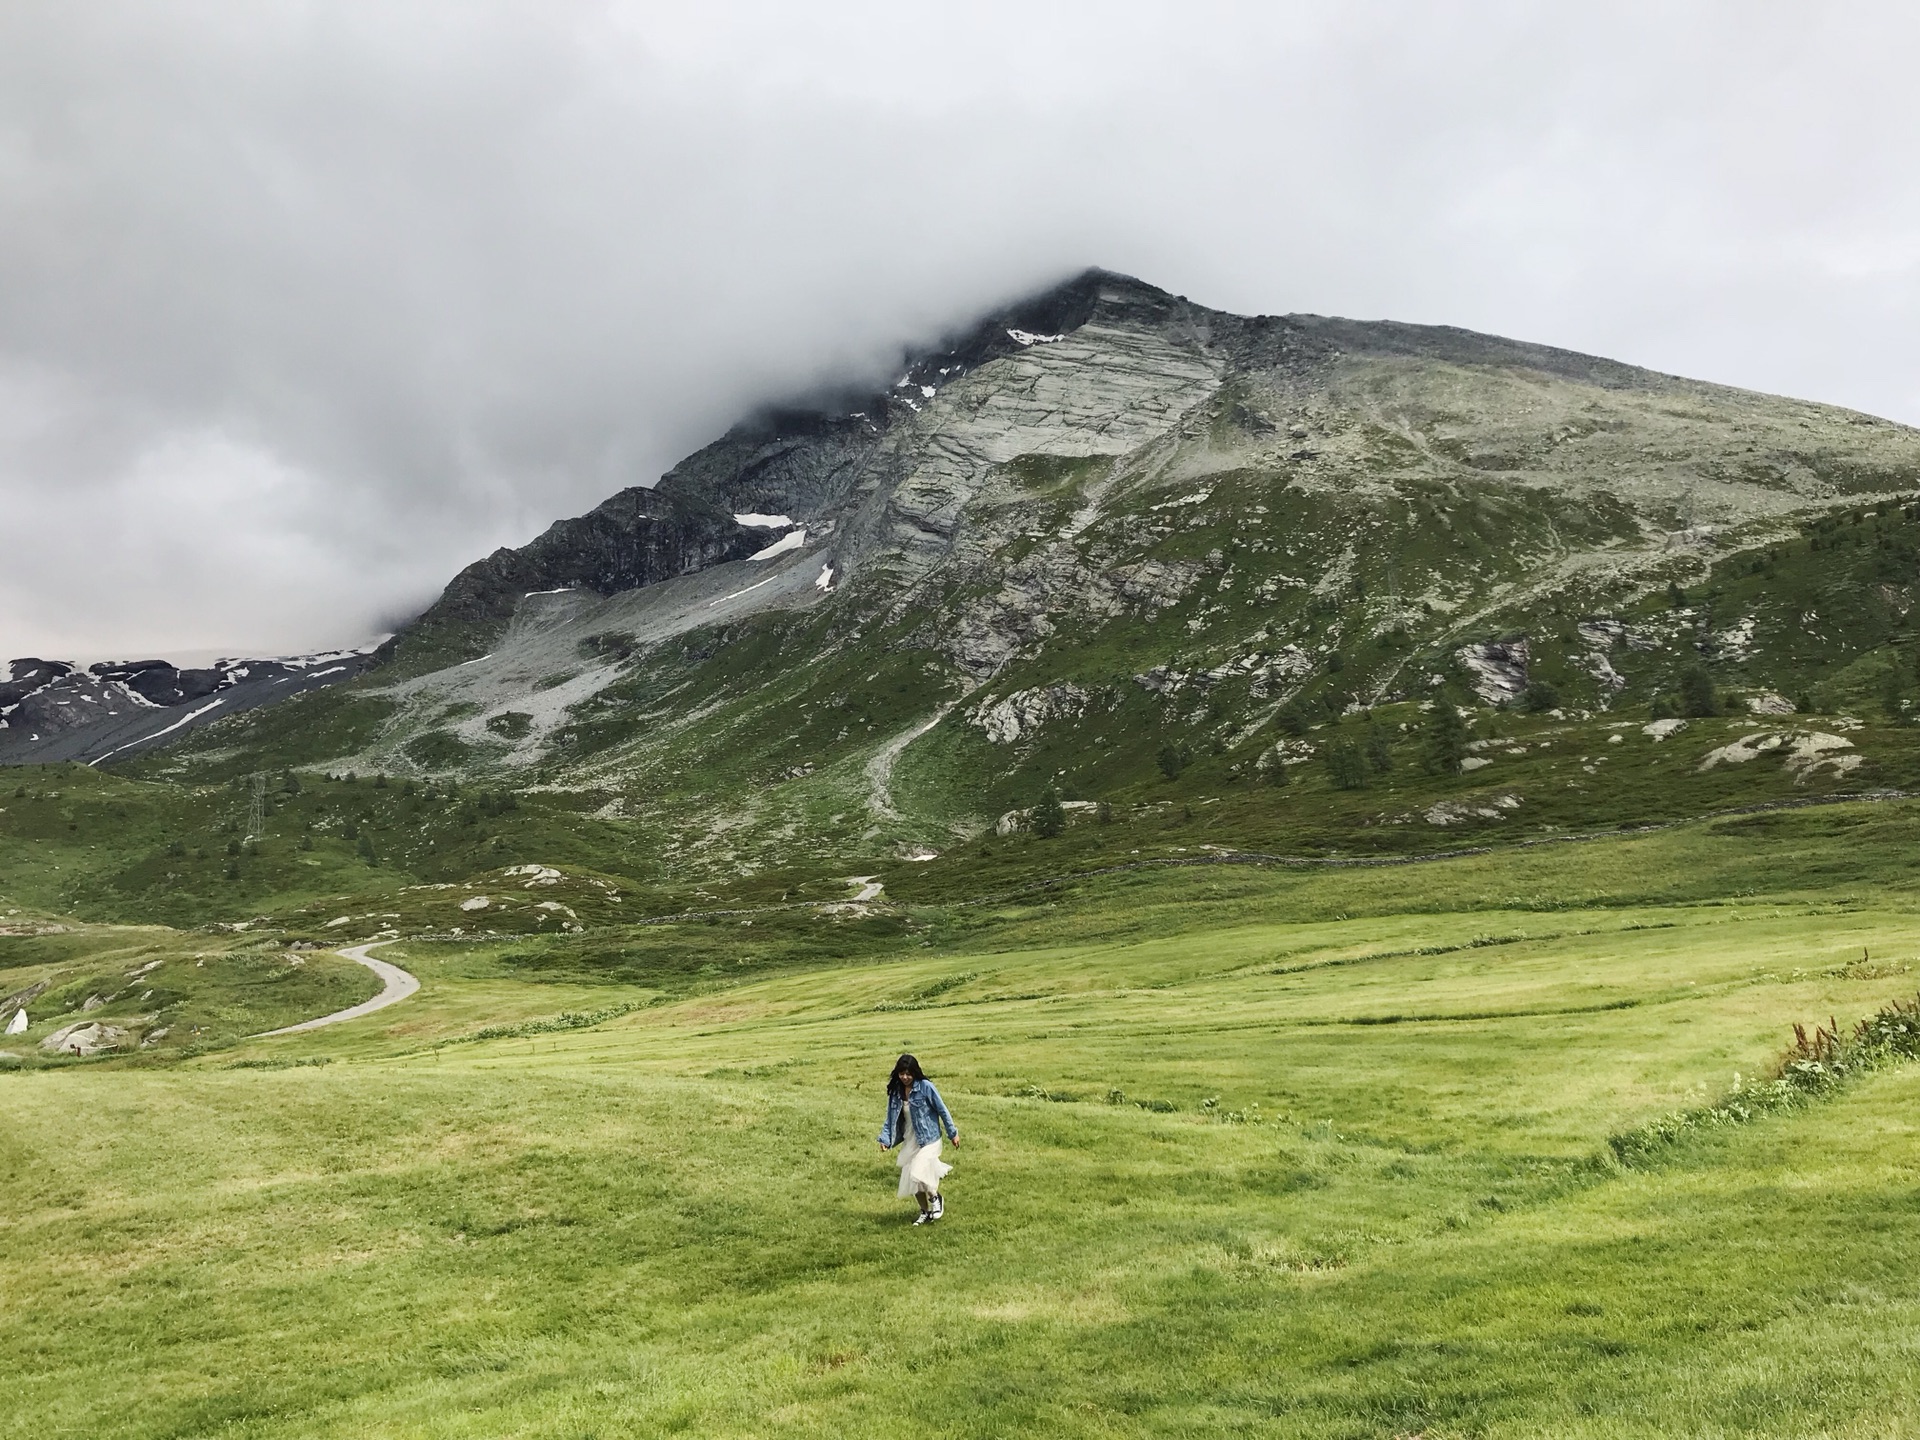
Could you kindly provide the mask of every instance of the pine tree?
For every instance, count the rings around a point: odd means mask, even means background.
[[[1342,740],[1331,743],[1326,752],[1326,762],[1332,782],[1337,789],[1347,790],[1363,788],[1367,785],[1367,764],[1360,745],[1353,740]]]
[[[1384,774],[1392,771],[1393,761],[1390,743],[1386,731],[1370,725],[1365,750],[1367,762],[1375,773]]]
[[[1457,709],[1445,700],[1436,701],[1428,721],[1426,737],[1426,760],[1428,769],[1438,773],[1459,774],[1467,754],[1468,733],[1466,723]]]
[[[1062,833],[1066,825],[1066,813],[1057,793],[1052,786],[1048,786],[1030,813],[1031,828],[1036,835],[1042,838],[1054,838]]]
[[[1682,715],[1691,718],[1702,718],[1718,715],[1720,708],[1711,676],[1703,666],[1694,665],[1682,674],[1679,685],[1680,707]]]

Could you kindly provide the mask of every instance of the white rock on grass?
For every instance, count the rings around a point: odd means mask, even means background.
[[[1477,804],[1471,801],[1443,801],[1429,808],[1424,814],[1427,824],[1444,827],[1470,819],[1502,819],[1505,812],[1519,808],[1521,799],[1509,793],[1491,797],[1490,803]]]
[[[1863,764],[1863,757],[1855,752],[1851,741],[1831,733],[1782,731],[1751,734],[1708,752],[1698,764],[1697,770],[1703,772],[1724,764],[1744,764],[1767,754],[1783,754],[1785,768],[1802,784],[1817,770],[1828,769],[1837,775],[1846,775]]]
[[[122,1028],[97,1022],[81,1022],[58,1029],[40,1042],[44,1052],[89,1056],[105,1050],[120,1048],[128,1038],[128,1032]]]
[[[1684,719],[1672,718],[1653,721],[1641,728],[1643,734],[1657,741],[1662,741],[1688,727],[1688,721]]]

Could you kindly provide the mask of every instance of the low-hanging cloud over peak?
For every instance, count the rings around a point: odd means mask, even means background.
[[[972,6],[964,13],[871,6],[25,4],[0,14],[0,511],[0,652],[92,655],[312,647],[354,640],[429,597],[464,562],[657,474],[756,404],[881,368],[976,311],[1094,262],[1126,270],[1224,309],[1334,312],[1471,325],[1701,375],[1920,419],[1920,367],[1912,353],[1920,208],[1899,176],[1920,114],[1895,66],[1915,28],[1900,9],[1850,6],[1841,20],[1754,6],[1613,7],[1601,18],[1502,5]]]

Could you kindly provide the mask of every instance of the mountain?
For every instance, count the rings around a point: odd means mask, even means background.
[[[1908,617],[1920,568],[1920,432],[1852,411],[1730,389],[1468,331],[1302,315],[1239,317],[1097,269],[993,315],[905,365],[885,392],[752,416],[664,476],[468,568],[350,684],[201,729],[136,768],[157,779],[210,780],[289,764],[449,778],[586,800],[664,866],[750,871],[809,856],[931,853],[1009,826],[1051,786],[1073,819],[1216,802],[1273,820],[1270,780],[1317,777],[1362,738],[1404,777],[1431,701],[1445,698],[1485,717],[1473,741],[1501,756],[1501,712],[1621,729],[1698,696],[1761,719],[1900,698],[1915,689]],[[1386,803],[1384,778],[1361,784],[1345,827],[1493,828],[1516,820],[1491,788],[1458,800]],[[1850,765],[1785,766],[1806,727],[1786,719],[1767,783],[1788,793],[1861,780]],[[1525,812],[1578,822],[1567,798]]]
[[[305,656],[270,659],[222,659],[205,668],[179,668],[162,659],[97,663],[84,669],[73,664],[28,657],[0,663],[0,764],[37,764],[72,761],[94,764],[134,756],[215,720],[348,680],[365,668],[369,655],[359,651],[335,651]]]

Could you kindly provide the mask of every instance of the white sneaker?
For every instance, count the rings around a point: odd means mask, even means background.
[[[931,1202],[932,1207],[927,1218],[936,1221],[944,1217],[944,1202],[942,1197],[936,1195]]]
[[[912,1223],[917,1226],[926,1224],[935,1217],[931,1211],[921,1211]]]

